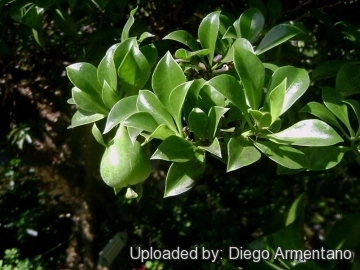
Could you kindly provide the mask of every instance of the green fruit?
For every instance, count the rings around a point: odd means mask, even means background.
[[[137,140],[133,146],[126,127],[121,124],[115,136],[106,149],[103,155],[100,166],[100,174],[105,183],[111,187],[119,189],[130,185],[134,185],[143,182],[150,175],[151,169],[150,161],[145,152]]]

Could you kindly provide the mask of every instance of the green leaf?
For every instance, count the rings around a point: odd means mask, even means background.
[[[133,145],[134,145],[137,140],[137,138],[143,131],[144,130],[128,126],[127,129],[130,139]]]
[[[113,128],[131,115],[137,112],[136,101],[137,103],[137,96],[130,96],[122,99],[117,102],[110,111],[108,116],[107,121],[104,132],[104,134],[108,132]]]
[[[173,120],[169,112],[168,112],[160,101],[154,93],[148,90],[140,90],[139,93],[136,106],[137,106],[138,111],[142,111],[147,112],[153,116],[156,121],[160,124],[164,124],[169,127],[169,128],[175,132],[177,132],[177,130]]]
[[[352,63],[348,63],[341,66],[336,78],[336,90],[342,94],[343,96],[347,96],[355,94],[360,93],[360,66],[357,64]]]
[[[352,136],[356,135],[355,134],[353,130],[349,121],[348,110],[347,106],[343,103],[343,99],[341,95],[334,89],[329,87],[322,87],[322,98],[325,105],[347,128]]]
[[[249,6],[252,8],[256,8],[261,11],[265,18],[267,14],[267,10],[262,0],[249,0]]]
[[[275,26],[269,30],[269,31],[264,37],[256,49],[256,54],[261,54],[274,47],[288,40],[298,34],[303,33],[303,31],[295,26],[290,24],[281,24]]]
[[[337,127],[341,127],[335,116],[323,105],[317,102],[310,102],[302,108],[299,112],[303,112],[310,113],[315,116],[328,123]]]
[[[236,79],[232,76],[226,74],[222,74],[220,75],[215,77],[206,83],[212,86],[223,95],[231,102],[240,109],[249,124],[251,122],[248,111],[248,106],[246,105],[246,101],[244,92],[242,87]]]
[[[97,123],[94,123],[92,129],[92,133],[97,142],[105,147],[107,147],[107,146],[104,141],[101,133],[96,124]]]
[[[336,76],[341,66],[344,62],[345,61],[339,60],[328,60],[330,61],[325,61],[315,67],[311,74],[312,80],[316,80],[329,78],[334,77]]]
[[[282,144],[296,145],[305,146],[326,146],[333,145],[340,142],[343,142],[343,139],[338,135],[334,129],[324,122],[320,120],[316,119],[311,119],[298,122],[290,127],[280,132],[272,134],[267,135],[268,138],[273,141]]]
[[[131,10],[130,15],[122,31],[121,38],[121,42],[125,41],[128,37],[129,39],[129,31],[134,22],[134,15],[136,12],[138,7],[134,8],[136,9]]]
[[[358,101],[351,99],[346,100],[342,101],[344,102],[350,106],[353,110],[355,114],[358,121],[358,130],[356,136],[358,136],[360,132],[360,103]]]
[[[150,44],[143,46],[140,48],[140,52],[144,55],[147,60],[149,64],[149,67],[152,68],[155,64],[158,59],[158,53],[156,48],[153,44]]]
[[[211,141],[216,135],[216,134],[220,120],[223,116],[229,109],[230,108],[218,107],[220,106],[215,106],[211,108],[208,114],[208,120],[209,118],[208,125],[208,137]]]
[[[203,154],[195,153],[195,158],[188,162],[177,163],[173,163],[170,167],[167,174],[165,185],[165,190],[164,197],[176,196],[189,190],[196,184],[196,180],[202,175],[205,169],[205,155]]]
[[[263,88],[265,76],[265,69],[260,59],[254,54],[243,48],[237,45],[234,49],[234,65],[244,87],[246,97],[249,104],[252,109],[258,109],[262,98],[263,92]]]
[[[178,49],[175,53],[175,57],[179,59],[188,60],[195,56],[202,57],[208,55],[210,53],[209,49],[205,49],[199,50],[192,52],[188,51],[184,49]]]
[[[344,217],[340,220],[336,221],[334,224],[326,234],[325,241],[326,248],[332,250],[339,249],[344,250],[357,248],[360,242],[360,214],[349,215]]]
[[[175,135],[174,131],[170,130],[166,125],[162,124],[160,125],[159,125],[151,135],[146,138],[147,143],[148,142],[152,139],[154,138],[162,140],[164,140],[169,137]]]
[[[232,137],[228,142],[227,146],[228,158],[227,168],[227,172],[233,171],[256,162],[261,158],[261,153],[249,142],[243,138],[239,137]]]
[[[210,52],[208,56],[209,64],[211,66],[212,66],[218,34],[219,29],[220,25],[220,11],[216,11],[207,15],[202,21],[199,26],[198,32],[198,36],[201,44],[204,49],[209,49]]]
[[[37,31],[41,31],[42,29],[42,24],[43,14],[45,10],[44,8],[40,8],[34,4],[27,9],[21,20],[22,23]]]
[[[151,133],[154,132],[159,125],[156,121],[152,115],[147,112],[137,112],[131,115],[122,122],[125,126],[127,126],[139,129],[144,130]]]
[[[198,107],[202,109],[205,113],[208,113],[211,107],[216,106],[224,107],[225,105],[225,97],[218,91],[213,87],[209,85],[204,85],[202,89],[200,90],[197,103]]]
[[[99,99],[90,95],[76,87],[72,87],[72,97],[77,106],[83,110],[86,111],[93,113],[107,114],[108,112],[108,108],[103,104],[102,99]]]
[[[215,137],[211,143],[210,145],[206,146],[199,146],[198,148],[202,149],[212,154],[217,157],[222,158],[221,148],[219,143],[218,138]]]
[[[238,38],[232,45],[228,51],[225,56],[221,61],[221,62],[225,63],[234,61],[234,48],[236,47],[240,47],[244,49],[250,51],[248,52],[254,53],[254,51],[253,47],[250,42],[246,39],[242,38]]]
[[[147,60],[138,48],[134,46],[125,57],[118,70],[119,81],[122,88],[128,96],[138,94],[138,92],[145,84],[149,78],[151,69]]]
[[[53,17],[55,26],[61,31],[66,34],[71,35],[77,35],[78,30],[77,27],[75,20],[66,12],[63,10],[59,8],[58,8],[54,10]]]
[[[101,100],[102,87],[99,83],[97,79],[97,71],[96,67],[88,63],[76,63],[66,67],[67,75],[72,84],[87,94]]]
[[[177,162],[187,162],[193,159],[194,157],[194,148],[192,144],[188,141],[178,136],[170,136],[163,141],[152,156],[151,159],[160,159],[168,161]]]
[[[266,0],[266,5],[268,13],[269,18],[270,18],[273,23],[280,17],[282,9],[282,5],[280,0],[268,0],[267,2]]]
[[[270,84],[268,88],[268,92],[270,92],[282,82],[286,77],[286,91],[284,103],[282,109],[280,116],[289,109],[306,91],[310,84],[310,80],[306,70],[297,68],[290,66],[286,66],[277,69],[273,74],[271,80]]]
[[[148,32],[143,32],[145,33],[142,33],[138,40],[138,43],[140,43],[146,39],[149,38],[154,37],[156,36]]]
[[[188,119],[188,124],[191,131],[201,140],[205,140],[208,121],[208,116],[199,108],[194,108],[190,113]]]
[[[170,52],[167,52],[164,57],[160,60],[155,69],[153,73],[152,80],[152,87],[156,95],[165,107],[167,110],[171,110],[171,106],[169,104],[169,99],[171,91],[176,87],[182,83],[186,82],[186,78],[181,68],[175,61],[171,56]]]
[[[344,154],[350,149],[345,147],[339,146],[329,146],[327,147],[314,147],[306,148],[302,149],[302,150],[306,155],[309,161],[309,165],[308,169],[312,171],[319,170],[324,170],[329,169],[334,167],[341,162],[342,159],[344,155]]]
[[[237,36],[240,37],[244,38],[248,40],[252,43],[255,42],[259,35],[263,29],[265,21],[265,19],[262,13],[256,8],[251,8],[242,13],[241,15],[239,19],[240,20],[235,21],[234,26],[237,33]]]
[[[189,47],[192,51],[196,51],[200,50],[199,44],[198,44],[196,40],[191,34],[184,30],[177,30],[172,32],[163,38],[164,39],[172,40],[177,41]]]
[[[187,120],[190,113],[193,109],[194,108],[198,107],[198,100],[199,94],[201,90],[206,82],[205,80],[201,78],[202,79],[195,79],[191,85],[188,91],[183,107],[184,116],[186,120]]]
[[[300,220],[302,222],[304,221],[305,207],[306,201],[306,197],[304,193],[301,194],[301,195],[297,197],[297,198],[293,203],[288,213],[285,224],[287,226],[291,224],[296,220]]]
[[[313,18],[317,19],[317,20],[325,25],[330,29],[334,28],[333,27],[333,24],[331,20],[328,16],[328,15],[321,11],[317,9],[310,9],[310,14]]]
[[[253,143],[258,149],[272,160],[277,163],[287,168],[292,169],[298,169],[307,168],[307,159],[305,155],[302,151],[296,149],[290,146],[280,145],[276,143],[268,141],[259,141]]]
[[[258,110],[250,110],[249,108],[249,112],[253,118],[258,131],[260,131],[263,129],[268,128],[271,126],[272,122],[272,118],[271,114],[267,112],[263,112]]]
[[[169,97],[169,101],[170,109],[171,114],[175,120],[177,127],[179,132],[182,132],[182,117],[181,119],[182,113],[182,109],[185,99],[187,93],[193,81],[191,81],[182,84],[176,87],[171,93]]]
[[[104,81],[102,93],[102,100],[105,105],[110,109],[117,103],[120,98],[114,90],[108,85],[107,81]]]
[[[104,57],[101,61],[98,67],[97,72],[97,77],[100,85],[104,85],[104,81],[106,81],[109,86],[115,91],[117,90],[117,74],[114,61],[114,53],[117,48],[118,45],[114,45],[109,48]]]
[[[76,111],[71,120],[71,124],[68,128],[68,129],[73,128],[78,126],[87,124],[95,122],[102,119],[106,117],[106,115],[94,113],[87,112],[82,110],[77,110],[79,111]]]
[[[271,118],[272,118],[271,124],[275,122],[276,120],[281,114],[285,98],[286,90],[286,84],[287,79],[285,78],[279,85],[270,91],[268,95],[267,94],[267,99],[270,109]]]
[[[133,47],[138,47],[138,42],[137,44],[136,38],[132,37],[134,38],[130,38],[119,44],[115,45],[116,46],[117,46],[114,52],[113,59],[115,64],[115,68],[118,72],[118,70],[123,61],[125,57]]]

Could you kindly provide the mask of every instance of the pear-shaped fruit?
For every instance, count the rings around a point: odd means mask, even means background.
[[[132,143],[126,127],[121,124],[113,140],[110,142],[103,155],[100,166],[100,174],[105,183],[111,187],[119,189],[130,185],[134,185],[143,182],[150,175],[151,169],[150,161],[145,152],[137,140],[134,145]]]

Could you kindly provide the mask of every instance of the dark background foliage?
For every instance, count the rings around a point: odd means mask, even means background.
[[[265,159],[240,171],[226,174],[226,168],[214,159],[210,161],[203,177],[192,191],[180,196],[163,199],[164,176],[168,164],[156,164],[150,179],[145,183],[143,199],[139,202],[124,200],[122,195],[115,196],[101,181],[98,170],[102,149],[91,136],[89,125],[67,131],[74,108],[67,104],[71,87],[65,73],[65,66],[75,62],[86,61],[97,65],[109,46],[118,41],[130,10],[139,5],[133,35],[145,31],[155,34],[154,40],[160,55],[176,49],[176,43],[160,41],[166,34],[177,29],[184,29],[196,36],[197,26],[206,14],[217,9],[235,19],[250,6],[248,1],[159,1],[117,1],[113,0],[35,1],[36,5],[45,9],[41,20],[21,19],[20,8],[34,1],[14,0],[0,2],[0,103],[0,150],[1,181],[0,202],[0,255],[8,248],[17,248],[23,258],[33,258],[47,269],[95,269],[99,259],[99,253],[116,232],[128,232],[128,243],[114,263],[112,269],[141,269],[141,263],[129,259],[129,246],[156,247],[162,249],[179,247],[189,249],[196,245],[225,250],[230,246],[245,246],[261,236],[274,232],[283,226],[285,215],[293,201],[303,192],[307,193],[306,224],[307,246],[321,248],[326,228],[336,220],[346,215],[358,212],[359,190],[358,166],[354,160],[345,160],[336,168],[323,172],[302,173],[294,176],[277,176],[275,166]],[[358,36],[360,10],[358,1],[269,1],[263,7],[258,4],[262,1],[249,1],[250,5],[262,8],[268,14],[266,26],[290,20],[300,24],[306,29],[301,49],[287,44],[281,45],[281,51],[272,50],[265,54],[266,60],[285,65],[289,64],[305,68],[310,72],[326,60],[347,61],[359,61],[360,40]],[[171,261],[147,263],[150,269],[216,269],[222,263]],[[296,107],[300,109],[307,100],[319,98],[318,85],[335,86],[334,77],[315,81]],[[17,144],[27,135],[32,139],[30,144],[25,141],[21,151]],[[30,229],[36,231],[38,236],[31,235]],[[235,266],[244,266],[239,262],[233,262]],[[36,39],[32,29],[38,30]]]

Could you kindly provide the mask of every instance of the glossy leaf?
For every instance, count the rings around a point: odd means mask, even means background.
[[[135,14],[137,10],[137,6],[135,9],[131,10],[129,17],[122,31],[121,38],[121,40],[122,42],[126,40],[129,36],[129,31],[134,22],[134,14]]]
[[[42,27],[42,23],[41,23],[43,18],[43,14],[45,10],[44,8],[39,7],[34,4],[28,8],[22,18],[21,22],[26,25],[33,29],[38,30],[36,31],[41,31]]]
[[[345,61],[339,60],[328,60],[330,61],[325,61],[316,66],[312,72],[311,75],[312,80],[316,80],[329,78],[334,77],[336,76],[341,66],[344,62]]]
[[[163,38],[164,39],[172,40],[177,41],[185,45],[191,49],[192,51],[196,51],[200,50],[200,47],[196,40],[191,34],[184,30],[177,30],[172,32]]]
[[[306,201],[306,197],[304,193],[301,194],[301,195],[297,197],[297,198],[293,203],[287,215],[287,216],[285,224],[287,226],[291,224],[297,220],[300,220],[302,224],[302,222],[304,222],[305,207]]]
[[[101,100],[102,87],[99,83],[97,79],[97,71],[96,67],[88,63],[77,63],[71,65],[66,68],[67,75],[72,84],[78,88],[82,91],[91,96],[100,100]]]
[[[254,121],[257,128],[257,130],[261,130],[264,128],[268,128],[271,126],[272,122],[272,118],[271,114],[267,112],[263,112],[258,110],[250,110],[249,108],[249,113],[250,113]]]
[[[137,101],[137,107],[138,111],[143,111],[147,112],[152,115],[157,122],[157,123],[166,125],[172,130],[176,132],[177,132],[177,130],[173,120],[169,112],[168,112],[160,101],[154,93],[148,90],[140,90],[139,93]]]
[[[209,14],[203,19],[199,26],[198,32],[198,36],[203,49],[209,49],[210,53],[209,52],[208,58],[210,66],[212,67],[215,50],[218,33],[220,24],[220,18],[219,20],[220,12],[221,11],[217,11]]]
[[[175,135],[174,131],[170,130],[166,125],[162,124],[158,126],[152,134],[146,138],[147,143],[148,142],[152,139],[154,138],[162,140],[164,140],[169,137]]]
[[[208,123],[208,116],[199,108],[194,108],[190,113],[188,119],[188,124],[191,131],[201,140],[205,140],[206,136],[206,132]]]
[[[113,107],[110,111],[108,116],[107,121],[104,132],[104,134],[108,132],[113,128],[131,115],[137,112],[136,101],[137,103],[137,96],[129,96],[131,97],[126,97],[118,101]]]
[[[322,87],[322,98],[325,105],[347,128],[352,136],[354,135],[354,132],[349,121],[348,110],[347,106],[343,103],[343,99],[341,95],[334,89],[329,87]]]
[[[199,146],[198,148],[202,149],[212,154],[217,157],[222,158],[222,156],[220,144],[218,138],[215,137],[211,143],[207,146]]]
[[[359,135],[360,129],[360,103],[357,101],[352,99],[348,99],[343,101],[344,102],[350,106],[353,110],[355,114],[358,121],[358,131],[356,135],[357,136]]]
[[[148,62],[150,68],[152,68],[155,64],[158,59],[158,53],[156,48],[153,44],[150,44],[140,47],[140,52],[144,55]]]
[[[328,123],[337,127],[341,127],[335,116],[323,105],[317,102],[310,102],[302,108],[299,112],[303,112],[310,113],[315,116]]]
[[[117,103],[120,98],[115,92],[108,84],[107,81],[104,81],[102,92],[102,100],[105,105],[110,109]]]
[[[310,80],[307,72],[303,69],[296,68],[291,66],[286,66],[277,69],[273,74],[271,80],[270,84],[268,88],[268,92],[270,92],[282,82],[286,77],[286,92],[283,107],[280,115],[287,111],[306,91],[310,84]]]
[[[188,60],[195,56],[202,57],[207,55],[211,52],[210,51],[209,49],[204,49],[191,52],[184,49],[178,49],[175,53],[175,57],[179,59]]]
[[[266,8],[262,0],[249,0],[249,6],[252,8],[256,8],[261,11],[264,16],[265,18],[267,14],[267,12]]]
[[[72,97],[77,106],[83,110],[86,111],[93,113],[107,114],[108,112],[108,108],[102,103],[102,99],[98,99],[90,95],[76,87],[72,87]]]
[[[159,125],[156,121],[152,115],[147,112],[137,112],[131,115],[122,122],[124,126],[127,126],[139,129],[144,130],[151,133],[154,132]]]
[[[182,108],[188,91],[192,83],[192,81],[190,81],[182,84],[176,87],[171,93],[169,97],[169,102],[170,110],[171,114],[175,120],[178,130],[180,133],[182,130],[182,117],[181,119],[182,113]]]
[[[268,33],[266,33],[266,34],[256,49],[256,54],[261,54],[276,46],[281,44],[298,34],[303,33],[303,31],[297,27],[293,25],[289,24],[280,24],[282,25],[277,25],[270,29]]]
[[[215,106],[211,108],[208,114],[208,120],[209,118],[208,125],[208,135],[210,140],[212,140],[216,135],[219,123],[224,114],[230,109],[228,108],[221,107],[217,106]]]
[[[78,30],[77,27],[75,20],[65,11],[60,8],[58,8],[54,10],[53,16],[55,26],[61,31],[66,34],[71,35],[77,35]]]
[[[287,79],[285,78],[279,85],[270,91],[267,97],[270,109],[271,118],[272,118],[271,124],[275,122],[276,120],[281,114],[285,98],[286,90],[286,83]]]
[[[256,8],[251,8],[242,13],[238,21],[234,22],[234,26],[238,36],[244,38],[248,40],[252,43],[255,42],[259,35],[263,29],[265,21],[265,19],[262,13]]]
[[[101,61],[98,67],[97,72],[97,77],[100,85],[104,85],[104,81],[106,81],[109,86],[116,91],[117,89],[117,73],[113,57],[114,57],[114,53],[118,45],[114,45],[109,48],[104,57]]]
[[[119,44],[116,45],[116,48],[114,52],[113,58],[115,65],[117,72],[124,59],[127,54],[131,51],[133,47],[138,47],[138,42],[137,44],[136,38],[132,37]]]
[[[198,100],[199,94],[201,90],[206,82],[205,80],[201,78],[202,79],[195,79],[191,85],[188,91],[183,107],[183,112],[186,120],[188,117],[190,113],[193,109],[194,108],[198,107]]]
[[[243,138],[238,137],[232,137],[229,141],[227,145],[228,159],[227,168],[227,172],[233,171],[256,162],[261,158],[261,154],[253,145]]]
[[[273,141],[280,144],[296,145],[305,146],[326,146],[333,145],[340,142],[343,142],[343,139],[338,135],[334,129],[324,122],[320,120],[316,119],[310,119],[301,121],[282,131],[277,133],[267,135],[268,138]]]
[[[96,124],[97,123],[94,123],[92,129],[92,133],[97,142],[105,147],[107,147],[107,146],[104,141],[101,133]]]
[[[138,94],[138,92],[145,84],[149,78],[151,69],[148,62],[145,57],[137,47],[132,47],[128,54],[125,57],[118,70],[119,81],[122,88],[128,96]]]
[[[170,136],[163,141],[152,156],[151,159],[160,159],[168,161],[177,162],[187,162],[193,159],[194,157],[194,148],[190,142],[178,136]]]
[[[344,155],[349,149],[344,147],[338,146],[330,146],[326,147],[315,147],[305,148],[301,150],[307,155],[309,161],[309,165],[308,169],[313,171],[318,170],[324,170],[332,168],[341,162],[342,159]]]
[[[229,49],[225,56],[221,61],[221,62],[225,63],[234,61],[234,48],[236,47],[240,47],[254,53],[254,51],[253,47],[250,42],[246,39],[242,38],[238,38],[232,45]]]
[[[90,113],[85,111],[79,110],[77,111],[76,111],[71,120],[71,124],[68,128],[68,129],[73,128],[78,126],[87,124],[95,122],[102,119],[106,117],[106,115],[94,113]]]
[[[223,95],[231,102],[240,109],[240,110],[244,115],[244,116],[249,123],[251,123],[246,102],[244,91],[242,87],[236,79],[232,76],[226,74],[222,74],[222,75],[217,76],[212,79],[208,81],[208,84],[212,86]]]
[[[273,142],[267,141],[258,141],[253,144],[264,154],[270,158],[270,159],[286,168],[293,169],[298,169],[307,168],[307,158],[303,152],[294,148],[290,146],[281,145]]]
[[[196,180],[202,175],[205,169],[205,155],[203,154],[195,153],[195,157],[191,161],[178,163],[173,163],[170,167],[167,174],[165,185],[165,190],[164,197],[176,196],[189,190],[196,184]]]
[[[139,44],[140,43],[146,39],[149,38],[154,37],[156,36],[148,32],[143,32],[145,33],[142,33],[138,40]]]
[[[259,108],[263,93],[263,88],[265,76],[265,70],[263,65],[260,59],[254,54],[243,48],[237,45],[234,49],[234,63],[236,70],[238,74],[241,79],[241,82],[244,87],[246,97],[249,104],[252,109],[257,109]]]
[[[176,87],[182,83],[186,82],[186,78],[181,68],[175,61],[171,56],[170,52],[167,52],[164,57],[160,60],[155,69],[153,73],[152,80],[152,86],[154,91],[156,95],[168,111],[172,109],[169,104],[169,99],[171,91]]]
[[[360,93],[360,65],[351,63],[350,63],[342,65],[336,77],[336,90],[342,94],[343,96],[347,96]]]
[[[141,129],[128,126],[127,128],[128,134],[132,144],[134,145],[137,140],[137,137],[144,131]]]
[[[204,85],[202,89],[200,90],[197,103],[198,107],[202,109],[205,113],[208,113],[211,107],[215,106],[219,106],[224,107],[225,105],[225,97],[218,91],[213,87],[209,85]]]

